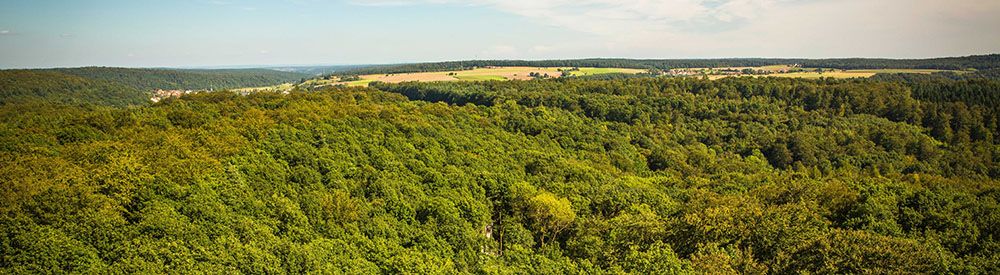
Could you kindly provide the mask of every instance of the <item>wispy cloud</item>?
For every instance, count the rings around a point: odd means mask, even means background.
[[[743,20],[755,18],[764,11],[774,6],[792,0],[639,0],[631,1],[609,0],[554,0],[548,1],[526,0],[473,0],[469,1],[449,0],[352,0],[354,4],[370,6],[397,6],[423,4],[443,4],[483,6],[541,21],[551,25],[594,34],[610,35],[633,31],[653,32],[674,31],[682,31],[694,25],[716,25],[726,23],[736,24]]]
[[[918,55],[902,45],[923,44],[919,49],[928,52],[938,52],[961,45],[1000,43],[1000,33],[982,26],[1000,26],[1000,0],[878,0],[674,0],[546,0],[352,0],[354,4],[370,6],[437,5],[460,5],[488,8],[523,17],[539,23],[597,37],[606,52],[641,52],[649,56],[662,56],[664,52],[687,56],[717,56],[716,52],[780,55],[841,55],[845,53],[883,55]],[[927,33],[950,37],[950,46],[937,41],[936,48],[930,48],[922,41]],[[980,34],[969,34],[970,30],[987,31]],[[868,52],[858,50],[863,45]]]
[[[13,34],[13,32],[9,30],[0,30],[0,35],[9,35]]]
[[[751,22],[769,14],[782,5],[794,5],[796,1],[828,1],[824,0],[635,0],[631,1],[609,0],[473,0],[469,1],[449,0],[353,0],[355,4],[370,6],[441,5],[462,5],[474,7],[484,7],[519,16],[541,24],[572,31],[596,38],[604,43],[597,45],[578,46],[559,46],[564,47],[575,47],[585,52],[606,52],[612,53],[646,51],[638,55],[658,55],[654,52],[682,48],[708,49],[727,40],[714,37],[724,32],[744,28]],[[698,55],[693,51],[673,54]],[[534,53],[544,52],[534,48]]]

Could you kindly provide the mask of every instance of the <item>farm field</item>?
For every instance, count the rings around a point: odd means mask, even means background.
[[[459,75],[454,77],[460,80],[469,81],[478,81],[499,80],[506,80],[508,79],[502,76],[488,75]]]
[[[640,69],[616,68],[579,68],[579,71],[572,71],[570,75],[577,76],[581,76],[601,74],[618,73],[627,73],[636,74],[646,72],[646,70]]]
[[[422,72],[414,73],[388,74],[372,74],[360,76],[361,80],[345,81],[339,81],[335,78],[331,79],[311,79],[302,84],[312,86],[330,86],[334,85],[355,86],[366,86],[372,82],[378,81],[392,83],[412,81],[424,82],[453,81],[528,80],[533,78],[528,75],[534,72],[552,77],[559,77],[569,67],[491,67],[462,71]],[[949,70],[919,69],[888,69],[866,70],[847,70],[825,69],[821,74],[812,68],[805,68],[804,71],[786,72],[798,68],[788,65],[771,65],[773,66],[750,67],[696,68],[679,68],[674,71],[690,72],[689,76],[699,77],[703,74],[711,80],[733,77],[751,76],[756,77],[782,77],[812,79],[827,78],[867,78],[879,73],[907,73],[928,74],[947,71]],[[641,69],[583,67],[569,72],[574,76],[581,76],[616,73],[627,73],[634,74],[647,72]],[[234,90],[245,93],[287,91],[291,90],[296,86],[290,83],[280,85],[242,88]],[[724,74],[728,71],[738,71],[746,69],[769,72],[765,75]],[[958,73],[964,73],[967,71],[949,71]]]
[[[815,71],[803,72],[780,73],[767,75],[764,76],[784,77],[797,78],[816,79],[825,77],[830,78],[867,78],[875,75],[877,72],[870,70],[857,71],[853,70],[846,71],[829,71],[820,73]]]
[[[718,71],[728,69],[752,69],[762,71],[777,72],[779,73],[775,73],[756,75],[730,74],[708,74],[708,78],[714,80],[729,77],[751,76],[758,77],[782,77],[811,79],[828,78],[838,78],[842,79],[849,78],[868,78],[880,73],[903,73],[928,74],[942,72],[947,72],[964,73],[967,71],[957,71],[926,69],[878,69],[848,70],[824,69],[824,72],[814,71],[817,69],[806,68],[805,71],[789,72],[779,72],[781,70],[788,70],[792,67],[784,66],[765,66],[763,67],[725,68],[717,68],[709,69],[699,68],[686,70],[705,70]]]
[[[448,81],[528,80],[533,78],[528,74],[535,73],[552,77],[558,77],[562,74],[562,70],[569,70],[569,67],[490,67],[461,71],[425,72],[393,74],[378,74],[360,75],[361,80],[345,81],[339,81],[335,79],[312,79],[307,81],[302,85],[321,86],[343,85],[348,86],[366,86],[370,83],[377,81],[391,83],[397,83],[411,81],[425,82]],[[689,72],[689,76],[699,77],[703,74],[711,80],[733,77],[751,76],[756,77],[782,77],[812,79],[827,78],[867,78],[879,73],[909,73],[928,74],[947,71],[949,70],[919,69],[888,69],[866,70],[847,70],[825,69],[821,74],[812,68],[804,68],[805,71],[787,72],[798,68],[788,65],[770,65],[772,66],[750,67],[694,68],[678,68],[673,71]],[[641,69],[582,67],[569,72],[573,76],[581,76],[616,73],[627,73],[634,74],[647,72]],[[294,88],[294,84],[287,83],[281,85],[241,88],[234,91],[248,93],[261,92],[288,91]],[[728,71],[739,71],[746,69],[769,72],[769,74],[762,75],[724,74]],[[967,71],[949,71],[962,74]]]
[[[233,91],[244,93],[248,93],[265,92],[289,91],[293,89],[295,85],[291,83],[286,83],[282,84],[269,86],[255,87],[249,87],[243,88],[233,89]]]
[[[879,69],[875,70],[834,70],[822,72],[822,73],[814,71],[799,72],[772,74],[768,76],[802,78],[815,79],[823,77],[836,78],[867,78],[879,73],[903,73],[926,74],[941,72],[946,72],[947,70],[914,69],[913,69]],[[951,71],[954,72],[960,73],[964,71]]]
[[[562,75],[562,70],[568,70],[568,67],[489,67],[460,71],[425,72],[413,73],[391,74],[380,74],[360,75],[361,80],[341,82],[329,82],[333,85],[365,86],[374,81],[393,83],[412,81],[426,82],[443,81],[475,81],[498,80],[532,80],[531,73],[536,73],[553,77],[558,77]],[[579,76],[614,73],[641,73],[647,71],[640,69],[614,68],[594,68],[584,67],[570,73],[574,76]]]

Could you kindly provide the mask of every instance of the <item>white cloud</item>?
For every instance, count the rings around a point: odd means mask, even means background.
[[[604,41],[605,45],[594,45],[591,52],[608,54],[627,53],[631,56],[662,57],[666,56],[717,57],[722,53],[732,56],[792,56],[815,57],[858,55],[898,57],[936,55],[955,55],[975,53],[976,49],[991,51],[1000,50],[1000,33],[995,26],[1000,26],[1000,1],[993,0],[733,0],[549,0],[352,0],[356,4],[375,6],[388,6],[442,4],[484,7],[520,16],[542,24],[570,30]]]
[[[548,1],[530,0],[472,0],[468,1],[452,0],[353,0],[354,4],[373,6],[394,6],[424,4],[448,4],[478,6],[483,6],[541,21],[550,25],[567,28],[583,32],[604,35],[609,35],[632,31],[655,32],[682,29],[685,25],[725,22],[735,22],[740,20],[753,18],[763,10],[789,0],[635,0],[631,1],[609,0],[552,0]]]
[[[13,33],[9,30],[0,30],[0,35],[6,35],[11,34]]]

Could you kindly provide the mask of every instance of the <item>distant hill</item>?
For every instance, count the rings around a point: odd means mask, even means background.
[[[193,69],[143,69],[100,67],[86,67],[84,68],[52,69],[55,71],[86,78],[104,80],[125,85],[142,90],[165,89],[222,89],[261,86],[265,86],[297,81],[312,76],[304,73],[282,71],[267,69],[217,69],[213,70]]]
[[[142,104],[149,101],[148,93],[132,87],[103,80],[93,79],[72,75],[53,70],[0,70],[0,105],[5,105],[14,102],[34,101],[55,102],[69,104],[88,104],[122,106]]]
[[[383,65],[336,72],[336,75],[386,74],[416,72],[462,70],[475,67],[498,66],[566,67],[593,67],[655,69],[666,70],[675,68],[738,67],[753,67],[773,65],[798,64],[809,68],[866,69],[933,69],[952,70],[975,69],[983,70],[987,69],[1000,68],[1000,54],[922,59],[885,59],[863,58],[819,59],[760,58],[704,59],[611,59],[607,58],[560,60],[540,60],[536,61],[520,60],[479,60]]]
[[[331,65],[329,66],[299,66],[277,67],[266,67],[266,69],[270,69],[279,71],[300,73],[315,76],[332,74],[337,72],[361,69],[366,68],[372,67],[378,65]]]
[[[0,104],[6,104],[15,101],[28,101],[33,100],[58,102],[74,104],[89,104],[123,106],[148,103],[150,91],[157,89],[224,89],[244,87],[265,86],[298,81],[311,75],[300,73],[261,69],[194,70],[186,69],[145,69],[94,67],[80,68],[19,70],[0,70]]]

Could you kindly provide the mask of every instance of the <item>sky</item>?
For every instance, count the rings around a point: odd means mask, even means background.
[[[915,58],[1000,53],[1000,0],[529,0],[43,0],[0,0],[0,68],[37,68],[95,66],[146,67],[205,67],[259,65],[375,64],[476,59],[561,59],[598,57],[659,58],[794,57],[811,58],[860,57]]]

